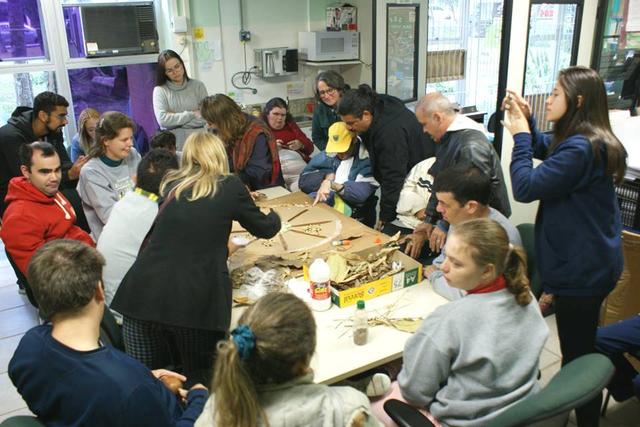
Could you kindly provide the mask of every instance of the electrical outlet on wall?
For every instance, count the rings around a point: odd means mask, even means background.
[[[250,31],[246,30],[241,30],[239,34],[240,40],[242,42],[249,42],[251,39],[251,35]]]

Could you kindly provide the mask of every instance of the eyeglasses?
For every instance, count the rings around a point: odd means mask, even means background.
[[[172,68],[165,68],[165,73],[171,73],[171,74],[179,72],[182,68],[182,65],[180,64],[178,64]]]
[[[335,93],[337,89],[333,88],[328,88],[330,89],[322,90],[318,90],[318,95],[321,97],[325,95],[329,95]]]

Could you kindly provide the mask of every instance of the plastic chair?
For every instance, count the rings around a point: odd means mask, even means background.
[[[614,372],[614,366],[608,358],[600,354],[593,353],[582,356],[566,365],[552,378],[548,385],[537,393],[524,399],[510,407],[495,418],[487,427],[545,426],[565,425],[570,411],[584,404],[592,399],[603,390],[610,380]],[[401,427],[433,427],[432,423],[415,408],[400,401],[392,399],[384,403],[384,408],[388,415]]]
[[[527,273],[530,283],[530,288],[537,300],[542,293],[542,287],[537,265],[535,253],[534,224],[528,223],[524,223],[516,226],[522,240],[524,249],[527,256]]]
[[[6,419],[0,423],[0,427],[44,427],[45,425],[44,423],[40,422],[37,418],[33,416],[28,416],[23,415],[19,416],[14,416]]]

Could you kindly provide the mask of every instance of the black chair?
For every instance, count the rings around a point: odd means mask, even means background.
[[[19,286],[21,286],[25,291],[27,297],[29,301],[35,308],[39,308],[34,295],[26,278],[17,266],[7,250],[5,248],[5,252],[8,260],[13,269],[18,281]]]
[[[103,316],[100,325],[100,339],[103,345],[109,345],[121,351],[125,351],[123,336],[121,328],[117,323],[109,308],[105,304]]]

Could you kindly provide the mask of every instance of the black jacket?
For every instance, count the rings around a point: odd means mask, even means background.
[[[428,173],[435,177],[438,173],[454,165],[467,163],[477,167],[490,177],[491,183],[491,193],[489,205],[502,213],[506,217],[511,216],[511,208],[501,166],[500,159],[493,145],[489,142],[484,133],[476,129],[460,129],[446,132],[438,144],[436,160]],[[440,215],[436,212],[437,200],[436,194],[432,193],[427,205],[427,222],[434,222]]]
[[[381,186],[380,219],[385,222],[392,222],[396,217],[396,207],[405,179],[412,167],[421,161],[435,155],[435,146],[432,139],[427,135],[423,133],[422,128],[415,116],[399,99],[392,96],[379,94],[373,113],[373,122],[367,131],[361,135],[363,141],[370,154],[374,177]]]
[[[227,331],[230,325],[232,298],[232,286],[227,266],[228,250],[227,245],[233,220],[236,220],[252,234],[262,238],[272,238],[280,229],[280,219],[274,211],[266,215],[256,207],[243,183],[235,175],[219,180],[217,194],[212,198],[204,198],[189,202],[190,191],[183,193],[179,200],[171,199],[158,216],[149,242],[123,279],[110,307],[130,318],[172,326],[213,331]]]
[[[36,137],[32,130],[33,110],[31,109],[24,111],[16,116],[9,119],[6,125],[0,127],[0,216],[4,211],[4,200],[7,193],[8,185],[11,178],[21,175],[20,169],[19,150],[21,145],[40,140],[50,142],[55,148],[61,160],[62,174],[61,191],[68,188],[75,188],[77,184],[77,180],[70,181],[68,177],[68,172],[72,165],[71,161],[64,145],[64,141],[62,132],[50,133],[41,138]]]

